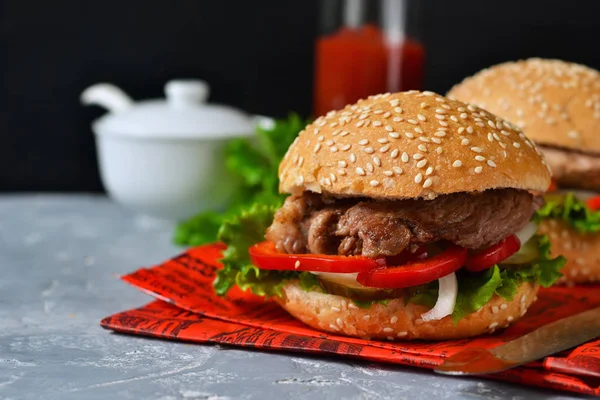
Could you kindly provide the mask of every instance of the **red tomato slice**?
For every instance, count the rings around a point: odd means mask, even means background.
[[[433,281],[456,271],[461,268],[467,257],[467,250],[464,248],[453,246],[440,254],[426,260],[395,267],[379,268],[369,271],[359,272],[356,280],[364,286],[380,288],[402,288],[420,285],[426,283]]]
[[[551,179],[551,181],[550,185],[547,190],[547,192],[553,192],[557,190],[558,188],[556,181],[553,179]]]
[[[597,211],[600,210],[600,196],[594,196],[596,197],[589,198],[586,202],[587,207],[593,211]]]
[[[519,239],[514,235],[510,235],[498,243],[481,252],[468,257],[465,263],[465,268],[470,271],[475,272],[487,269],[511,256],[519,250],[521,245]]]
[[[252,263],[261,269],[268,270],[285,270],[308,271],[343,273],[351,273],[365,271],[380,267],[385,266],[385,257],[375,259],[359,256],[344,256],[309,254],[287,254],[277,253],[275,246],[272,242],[266,241],[254,245],[249,248],[249,253]]]

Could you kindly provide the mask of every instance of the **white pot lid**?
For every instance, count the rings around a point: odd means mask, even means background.
[[[198,80],[174,80],[167,83],[165,87],[166,100],[158,99],[148,100],[134,103],[121,98],[118,106],[110,107],[113,111],[100,118],[93,124],[97,134],[125,135],[141,138],[174,139],[204,139],[227,138],[253,135],[255,123],[251,116],[238,109],[228,106],[207,103],[210,89],[206,82]],[[89,102],[99,103],[112,101],[124,94],[116,87],[104,84],[97,86],[96,90],[102,100]]]

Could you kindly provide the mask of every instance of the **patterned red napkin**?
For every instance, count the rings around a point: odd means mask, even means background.
[[[491,348],[511,340],[547,323],[600,305],[600,286],[586,286],[575,289],[560,287],[541,290],[537,300],[522,320],[502,332],[473,339],[454,340],[439,342],[410,341],[402,342],[390,342],[352,338],[328,334],[311,328],[294,319],[274,303],[253,295],[234,289],[224,298],[215,295],[211,284],[219,264],[221,248],[215,245],[194,248],[158,266],[148,269],[141,269],[122,278],[127,282],[160,299],[143,307],[127,311],[105,318],[101,323],[103,327],[121,332],[202,343],[218,343],[253,348],[322,354],[335,354],[382,362],[416,366],[430,369],[442,363],[443,359],[465,348],[474,347]],[[519,368],[487,376],[488,378],[600,396],[600,340],[595,340],[571,350]]]

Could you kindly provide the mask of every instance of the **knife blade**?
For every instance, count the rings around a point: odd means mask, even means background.
[[[568,349],[596,338],[600,336],[600,307],[552,322],[516,339],[491,349],[478,348],[462,350],[448,358],[441,365],[436,368],[435,372],[452,375],[480,375],[498,372],[525,364]]]

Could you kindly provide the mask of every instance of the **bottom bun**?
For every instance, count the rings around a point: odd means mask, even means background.
[[[283,296],[274,299],[293,316],[311,327],[331,333],[370,339],[406,340],[411,339],[439,340],[465,338],[493,332],[497,329],[506,327],[523,316],[536,297],[538,285],[525,282],[520,287],[512,302],[507,302],[497,295],[480,310],[465,317],[455,324],[449,315],[440,320],[424,322],[420,317],[429,308],[409,303],[405,307],[403,299],[392,299],[385,305],[373,303],[369,309],[357,307],[350,299],[317,291],[304,291],[295,280],[284,286]]]
[[[549,236],[552,246],[552,255],[563,255],[568,261],[561,271],[564,275],[559,282],[574,283],[581,283],[600,282],[600,233],[580,234],[566,222],[558,219],[546,219],[541,222],[539,228],[539,233],[546,234]]]

